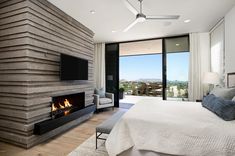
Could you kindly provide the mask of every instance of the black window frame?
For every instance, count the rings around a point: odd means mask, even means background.
[[[118,59],[115,60],[118,61],[118,70],[116,70],[118,77],[116,79],[118,82],[115,83],[118,84],[119,84],[119,54],[119,45],[123,43],[139,42],[144,41],[154,40],[161,39],[162,41],[162,88],[162,98],[163,100],[167,100],[167,95],[166,91],[167,87],[167,57],[166,44],[165,40],[167,39],[174,38],[187,37],[188,39],[189,48],[190,50],[189,34],[182,34],[184,35],[170,36],[166,37],[152,38],[148,39],[136,40],[120,42],[107,43],[106,45],[118,44],[118,51],[116,56],[118,56]],[[119,86],[115,89],[117,89],[117,94],[119,94]],[[119,101],[118,104],[114,105],[117,107],[119,107]],[[106,76],[107,78],[107,75]]]

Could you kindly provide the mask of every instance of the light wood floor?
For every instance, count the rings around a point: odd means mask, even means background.
[[[41,144],[26,150],[22,148],[11,145],[6,143],[0,142],[0,156],[64,156],[68,154],[81,144],[95,133],[95,127],[103,121],[108,118],[118,110],[119,109],[115,109],[113,112],[110,108],[110,110],[100,112],[100,113],[96,114],[91,118],[83,123],[61,135],[51,139]]]

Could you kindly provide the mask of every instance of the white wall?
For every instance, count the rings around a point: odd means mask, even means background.
[[[233,7],[231,11],[230,9],[230,12],[226,14],[225,19],[225,73],[235,72],[235,7]]]

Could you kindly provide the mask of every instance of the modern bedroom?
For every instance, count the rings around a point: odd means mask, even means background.
[[[167,0],[103,0],[97,1],[83,0],[0,0],[0,156],[235,156],[235,28],[235,0],[181,0],[177,1]]]

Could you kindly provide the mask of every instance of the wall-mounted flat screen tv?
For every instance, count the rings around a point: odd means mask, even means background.
[[[88,80],[88,60],[83,59],[75,57],[69,55],[61,54],[60,71],[60,79],[63,80]]]

